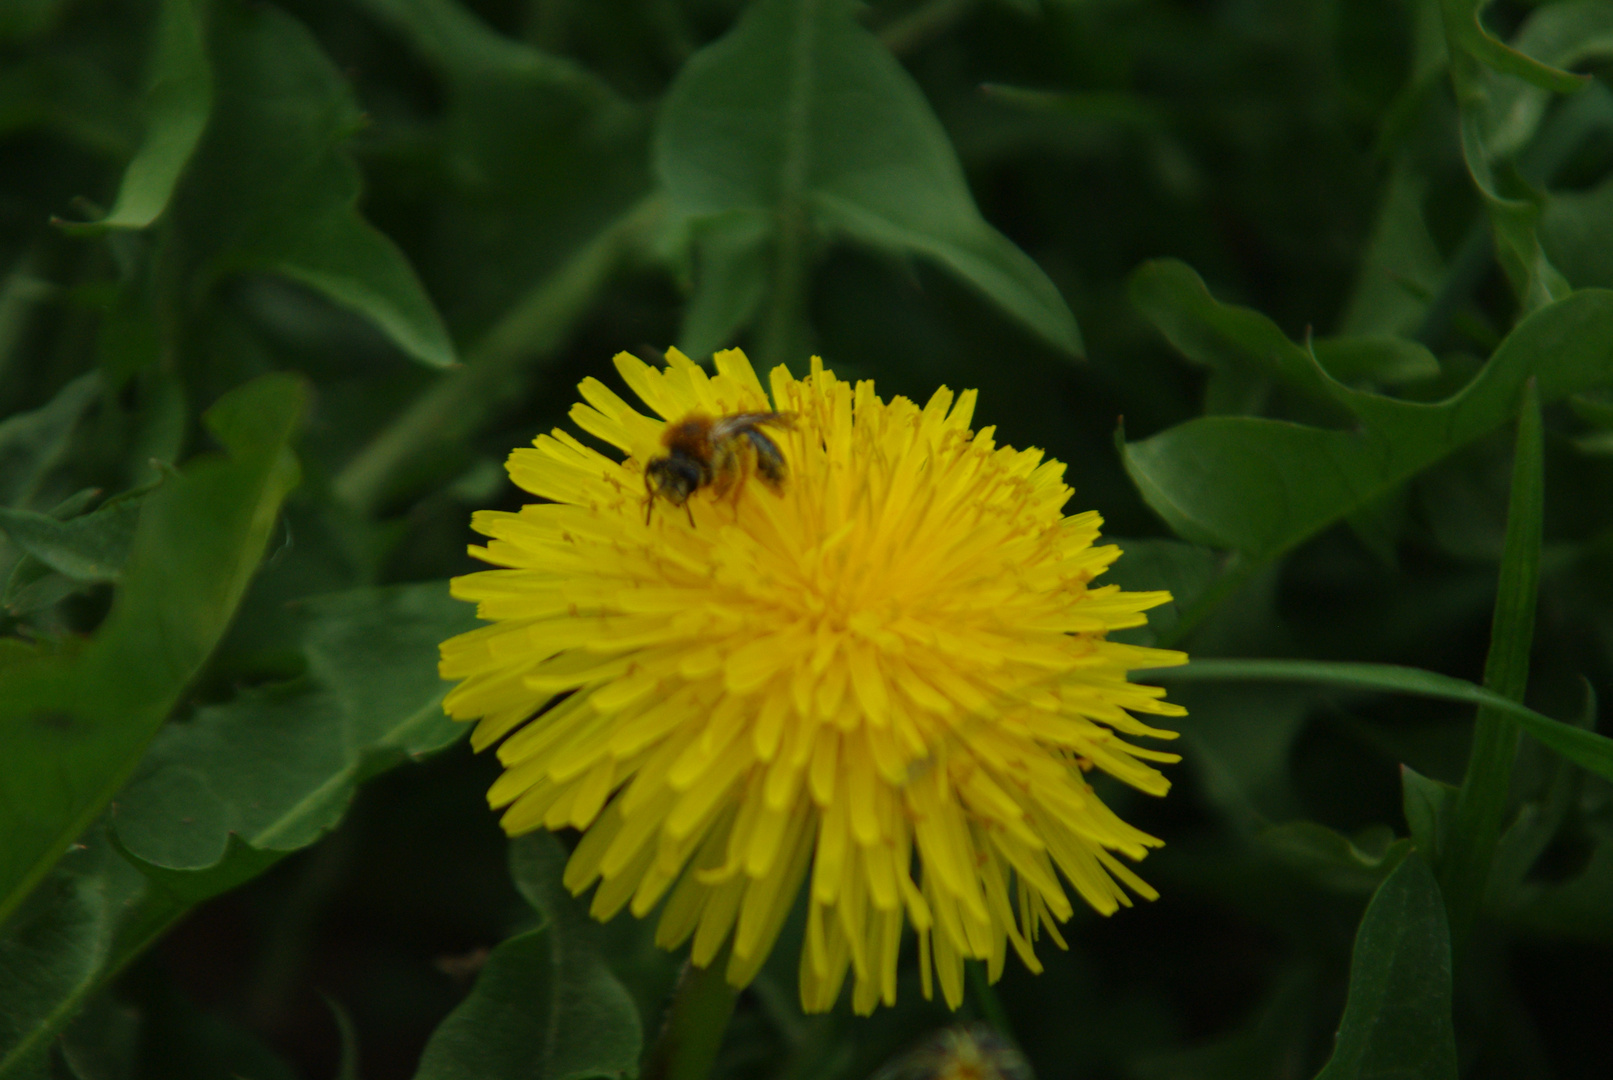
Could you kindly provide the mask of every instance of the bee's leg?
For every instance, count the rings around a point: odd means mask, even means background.
[[[686,499],[684,506],[689,523],[692,529],[696,527],[695,521],[692,514],[692,508]]]
[[[773,490],[778,491],[787,476],[787,468],[782,453],[771,437],[759,430],[750,430],[746,435],[755,452],[756,471]]]
[[[737,474],[737,480],[733,485],[729,500],[733,511],[735,522],[737,523],[740,499],[752,471],[752,455],[736,451],[734,455]]]
[[[645,481],[646,494],[645,498],[646,512],[645,521],[647,527],[650,524],[655,500],[655,491],[650,482],[649,476],[646,474]]]
[[[741,467],[739,456],[731,445],[725,442],[714,447],[707,481],[718,499],[725,497],[735,487]]]

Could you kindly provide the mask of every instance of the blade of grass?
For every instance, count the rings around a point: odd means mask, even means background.
[[[1517,721],[1523,729],[1543,745],[1596,775],[1613,781],[1613,740],[1550,718],[1483,687],[1461,679],[1411,667],[1385,664],[1300,660],[1251,659],[1207,659],[1178,667],[1138,670],[1130,673],[1133,682],[1243,681],[1303,682],[1371,692],[1398,693],[1488,707]]]
[[[1519,421],[1507,523],[1484,680],[1485,688],[1514,701],[1521,701],[1526,687],[1539,584],[1543,507],[1543,442],[1539,395],[1533,378],[1526,385]],[[1469,760],[1457,801],[1449,849],[1439,869],[1450,922],[1453,947],[1460,948],[1479,911],[1501,827],[1519,735],[1519,721],[1489,706],[1479,706]]]

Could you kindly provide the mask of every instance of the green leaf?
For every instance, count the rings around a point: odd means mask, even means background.
[[[1472,181],[1485,202],[1496,254],[1525,313],[1568,295],[1569,283],[1551,262],[1542,245],[1538,227],[1544,198],[1508,162],[1532,137],[1546,106],[1540,92],[1573,93],[1591,85],[1590,77],[1571,74],[1502,44],[1484,31],[1478,17],[1485,0],[1441,0],[1451,60],[1450,74],[1460,109],[1458,124],[1463,157]],[[1563,63],[1586,58],[1556,39],[1549,19],[1545,35],[1532,34],[1533,44],[1560,53]],[[1595,33],[1595,27],[1582,19],[1568,21],[1567,30]],[[1524,88],[1508,75],[1534,85]]]
[[[14,915],[0,939],[0,1017],[0,1079],[47,1077],[46,1061],[55,1034],[64,1027],[100,979],[114,947],[115,930],[128,902],[139,893],[140,879],[102,840],[93,837],[88,845],[74,851]]]
[[[1422,775],[1407,765],[1401,764],[1403,813],[1411,836],[1417,847],[1437,866],[1445,857],[1454,814],[1458,789],[1454,786]]]
[[[912,79],[872,35],[856,24],[844,0],[761,0],[747,9],[731,32],[692,57],[675,80],[662,110],[655,148],[656,167],[677,214],[695,219],[747,211],[758,214],[771,230],[773,312],[799,306],[811,236],[844,236],[885,251],[930,259],[955,274],[1052,345],[1073,356],[1082,351],[1078,329],[1058,290],[1030,258],[981,218],[949,140]],[[710,265],[731,252],[710,244],[703,249],[693,304],[702,309],[733,311],[751,307],[745,270]],[[748,264],[755,260],[754,245],[742,245],[731,254]]]
[[[1569,283],[1550,261],[1540,240],[1538,227],[1544,198],[1510,170],[1498,171],[1492,152],[1483,142],[1482,117],[1476,110],[1463,110],[1460,122],[1462,152],[1470,175],[1487,206],[1497,254],[1524,311],[1530,312],[1570,294]]]
[[[220,865],[233,838],[255,852],[285,852],[312,844],[339,821],[358,784],[369,775],[448,746],[467,730],[445,716],[440,704],[447,688],[435,672],[438,643],[476,625],[473,608],[450,598],[445,582],[433,582],[317,597],[298,602],[292,643],[305,658],[306,675],[289,683],[243,691],[233,701],[200,709],[188,722],[166,726],[119,798],[112,819],[116,837],[128,855],[146,865],[196,873]]]
[[[227,453],[204,455],[147,497],[121,587],[111,611],[91,641],[81,647],[35,647],[0,668],[0,740],[8,749],[0,761],[0,833],[8,838],[0,853],[0,923],[109,801],[222,634],[263,553],[282,500],[299,476],[288,446],[305,404],[303,383],[286,374],[261,377],[219,400],[204,420]]]
[[[1353,385],[1367,383],[1381,385],[1397,385],[1435,378],[1441,371],[1438,361],[1422,343],[1404,338],[1381,336],[1320,338],[1311,343],[1311,351],[1322,368],[1336,381]]]
[[[1137,682],[1242,681],[1305,682],[1366,691],[1400,693],[1487,707],[1516,720],[1528,734],[1556,753],[1605,779],[1613,780],[1613,739],[1549,718],[1509,699],[1467,681],[1429,671],[1396,665],[1299,660],[1246,660],[1210,659],[1194,661],[1181,667],[1142,670],[1130,673]]]
[[[58,1043],[62,1059],[76,1080],[133,1080],[135,1060],[140,1048],[140,1013],[136,1008],[118,1003],[108,994],[100,994],[90,1001],[84,1010],[62,1033]]]
[[[337,1026],[340,1039],[341,1052],[339,1064],[335,1080],[360,1080],[359,1071],[359,1047],[356,1027],[349,1013],[336,999],[325,994],[324,999]]]
[[[1439,363],[1424,346],[1408,340],[1382,336],[1322,339],[1303,346],[1292,342],[1270,318],[1251,309],[1217,302],[1194,270],[1180,261],[1167,259],[1147,262],[1130,277],[1130,299],[1183,355],[1225,377],[1263,376],[1273,378],[1341,417],[1345,415],[1335,399],[1339,385],[1365,383],[1396,384],[1438,375]]]
[[[756,314],[766,297],[772,221],[768,214],[754,210],[739,210],[728,213],[707,216],[693,224],[690,245],[694,281],[700,282],[685,309],[678,345],[689,356],[703,359],[732,344]]]
[[[1333,403],[1327,378],[1304,348],[1293,343],[1273,321],[1256,310],[1217,302],[1194,270],[1178,260],[1165,259],[1146,262],[1130,277],[1129,292],[1132,302],[1180,352],[1190,360],[1219,371],[1246,366],[1277,379],[1319,401]]]
[[[1423,207],[1429,186],[1427,179],[1409,165],[1400,162],[1388,176],[1372,232],[1363,253],[1355,282],[1338,327],[1343,335],[1412,334],[1420,327],[1444,269],[1444,259],[1430,231]]]
[[[1514,44],[1518,50],[1560,70],[1613,57],[1613,8],[1600,0],[1574,0],[1537,7],[1518,30]],[[1484,138],[1492,153],[1503,156],[1520,152],[1532,139],[1553,98],[1553,87],[1544,87],[1531,80],[1495,79],[1490,83],[1484,105]]]
[[[363,125],[363,115],[344,80],[305,28],[275,7],[221,4],[214,17],[212,53],[218,80],[214,119],[173,204],[182,256],[202,279],[247,270],[269,271],[297,280],[372,321],[409,355],[430,366],[445,367],[455,363],[455,352],[441,319],[400,249],[357,213],[360,177],[343,144]]]
[[[132,545],[140,513],[141,498],[115,500],[98,511],[61,521],[52,516],[23,510],[0,509],[0,529],[20,548],[50,568],[77,581],[90,582],[113,582],[118,580]]]
[[[1485,688],[1520,703],[1526,691],[1538,596],[1544,508],[1544,449],[1539,397],[1533,380],[1527,385],[1520,411],[1506,532],[1484,679]],[[1438,864],[1450,914],[1453,942],[1462,945],[1482,903],[1507,803],[1519,732],[1518,720],[1482,706],[1478,711],[1465,778],[1456,803],[1448,856]]]
[[[20,617],[48,608],[85,588],[83,584],[53,570],[36,559],[26,558],[19,560],[7,580],[4,592],[0,596],[0,604],[12,617]]]
[[[435,1031],[423,1054],[416,1080],[579,1080],[589,1077],[624,1077],[636,1074],[643,1035],[635,1002],[598,953],[597,930],[580,903],[560,886],[565,854],[551,834],[541,832],[513,841],[511,848],[512,873],[525,898],[546,918],[544,927],[511,938],[492,952],[471,994]]]
[[[1443,905],[1435,879],[1424,856],[1413,851],[1379,887],[1364,915],[1355,939],[1348,996],[1333,1055],[1316,1080],[1455,1080],[1458,1071],[1451,1015],[1451,958]]]
[[[1561,757],[1551,759],[1530,798],[1525,799],[1495,847],[1486,899],[1493,899],[1496,907],[1514,914],[1540,900],[1549,908],[1559,890],[1570,896],[1581,892],[1574,879],[1560,883],[1529,880],[1530,874],[1569,818],[1581,804],[1587,777]],[[1598,710],[1597,697],[1589,681],[1584,681],[1585,698],[1583,709],[1572,723],[1587,730],[1594,728]],[[1568,919],[1556,924],[1558,931],[1580,929],[1585,921]],[[1601,844],[1593,855],[1593,864],[1607,845]],[[1613,903],[1602,906],[1602,913],[1613,913]],[[1613,934],[1613,921],[1608,921],[1606,934]],[[1587,865],[1587,875],[1597,868]]]
[[[1124,464],[1146,501],[1181,537],[1197,543],[1236,549],[1261,562],[1274,559],[1463,446],[1502,425],[1512,415],[1525,380],[1537,376],[1542,403],[1613,380],[1613,292],[1586,290],[1539,310],[1522,321],[1465,389],[1441,402],[1424,405],[1349,388],[1316,369],[1314,375],[1294,375],[1316,390],[1323,390],[1354,418],[1355,430],[1332,430],[1252,417],[1202,417],[1125,446]]]
[[[1225,557],[1209,549],[1176,541],[1156,539],[1138,540],[1110,538],[1122,548],[1121,556],[1104,575],[1103,581],[1129,591],[1165,590],[1171,592],[1171,602],[1150,610],[1146,627],[1119,633],[1136,635],[1140,643],[1151,644],[1176,630],[1182,612],[1194,609],[1220,574]]]
[[[99,375],[91,372],[66,384],[48,404],[30,412],[17,414],[0,421],[0,506],[25,506],[33,499],[43,478],[57,463],[65,452],[74,429],[85,411],[101,396]]]
[[[1613,177],[1583,191],[1553,192],[1545,203],[1540,220],[1541,243],[1550,258],[1576,287],[1613,286]]]
[[[449,372],[397,416],[342,468],[331,484],[337,499],[360,513],[372,513],[394,492],[398,476],[419,459],[454,449],[524,386],[528,369],[538,359],[552,356],[624,261],[645,246],[647,237],[655,231],[665,210],[661,199],[653,196],[640,202],[577,250],[557,271],[535,284],[470,350],[463,366]]]
[[[146,126],[143,142],[126,169],[114,207],[99,221],[83,223],[60,222],[72,232],[89,233],[113,229],[144,229],[162,215],[208,123],[213,101],[213,78],[206,51],[202,14],[207,0],[163,0],[158,12],[144,109]]]
[[[233,703],[202,709],[189,721],[164,727],[131,783],[119,793],[111,822],[117,850],[144,875],[145,889],[124,889],[106,942],[97,945],[95,965],[49,995],[50,1034],[69,1021],[79,1006],[192,907],[254,878],[295,848],[311,844],[337,823],[359,782],[371,774],[446,746],[465,730],[441,714],[444,686],[435,673],[436,643],[474,625],[473,609],[450,598],[444,582],[327,595],[299,602],[296,630],[308,672],[300,682],[277,691],[247,690]]]
[[[1488,33],[1480,21],[1480,13],[1490,0],[1440,0],[1452,49],[1460,49],[1479,62],[1499,72],[1517,77],[1544,89],[1558,93],[1572,93],[1584,89],[1590,77],[1561,70],[1508,46]]]
[[[357,4],[407,37],[419,53],[439,69],[460,80],[500,80],[552,85],[570,90],[595,103],[622,104],[613,90],[585,67],[563,57],[544,52],[523,41],[497,33],[460,4],[447,0],[357,0]]]

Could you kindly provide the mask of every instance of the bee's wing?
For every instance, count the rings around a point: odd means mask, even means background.
[[[714,443],[754,429],[757,425],[767,423],[784,423],[782,414],[771,412],[748,412],[721,416],[712,422],[710,437]]]

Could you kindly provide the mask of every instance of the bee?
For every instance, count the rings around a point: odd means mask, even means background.
[[[992,1029],[982,1024],[955,1026],[933,1032],[913,1048],[895,1058],[876,1073],[874,1080],[1034,1080],[1028,1063],[1021,1053]]]
[[[749,412],[713,417],[697,412],[667,426],[661,439],[667,453],[647,460],[644,471],[647,496],[646,521],[648,525],[656,497],[687,509],[687,500],[699,489],[710,486],[719,497],[735,491],[752,469],[775,493],[782,489],[789,471],[776,441],[760,428],[763,424],[790,429],[794,422],[790,414],[774,412]]]

